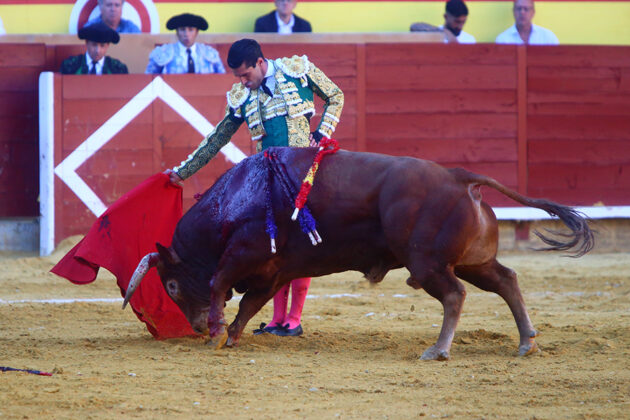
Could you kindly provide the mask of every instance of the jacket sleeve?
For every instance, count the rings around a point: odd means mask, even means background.
[[[229,142],[231,138],[241,125],[244,119],[235,115],[234,111],[228,105],[226,114],[222,121],[218,123],[211,133],[207,135],[194,152],[190,154],[186,160],[181,162],[181,164],[173,169],[182,179],[187,179],[208,163],[219,151],[224,146]]]
[[[344,95],[340,88],[333,82],[319,69],[311,62],[307,74],[308,81],[315,94],[324,100],[324,111],[319,125],[316,130],[326,137],[330,138],[335,130],[340,118],[344,103]]]
[[[262,16],[257,19],[255,23],[254,32],[264,33],[268,33],[277,32],[277,28],[274,29],[275,17],[274,11],[270,13]]]
[[[261,18],[257,18],[259,19],[256,19],[254,27],[254,32],[257,33],[263,32]]]
[[[112,58],[110,61],[111,69],[111,73],[114,74],[128,74],[128,69],[126,65],[120,61]]]
[[[77,74],[80,67],[80,56],[73,56],[64,60],[61,65],[60,69],[60,73],[65,74]]]
[[[214,72],[219,74],[223,74],[225,73],[225,69],[223,64],[220,58],[218,58],[213,67],[214,67]]]
[[[165,66],[173,59],[174,55],[174,49],[172,44],[166,44],[156,47],[149,55],[149,59],[145,73],[148,74],[161,74]]]
[[[146,70],[145,71],[146,74],[158,74],[162,73],[162,67],[157,65],[157,63],[151,58],[149,58],[149,59]]]

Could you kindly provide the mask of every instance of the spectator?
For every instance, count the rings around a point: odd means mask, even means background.
[[[463,0],[450,0],[446,2],[444,18],[444,25],[437,27],[421,22],[412,24],[410,28],[411,32],[422,32],[443,31],[445,36],[445,42],[449,43],[476,44],[476,39],[471,35],[463,31],[469,12],[467,7]]]
[[[127,74],[128,70],[125,64],[113,58],[106,56],[110,43],[118,44],[120,37],[118,33],[103,23],[97,23],[92,25],[83,27],[78,33],[78,38],[86,40],[86,53],[68,58],[63,61],[60,70],[61,74],[92,74],[96,75],[109,74]]]
[[[179,42],[167,44],[157,47],[150,53],[146,73],[160,74],[191,73],[226,73],[218,52],[213,48],[207,45],[195,42],[199,31],[204,31],[208,29],[208,23],[203,17],[186,13],[170,18],[166,26],[168,30],[175,30]]]
[[[225,116],[189,157],[176,168],[167,171],[172,182],[178,182],[189,177],[208,163],[231,138],[244,122],[259,152],[273,146],[306,147],[316,145],[323,136],[330,137],[337,126],[344,102],[343,92],[320,70],[304,56],[271,60],[265,59],[258,43],[251,39],[243,39],[234,43],[229,50],[227,62],[233,73],[239,80],[226,95],[228,104]],[[262,324],[255,334],[270,333],[281,336],[297,336],[302,334],[301,315],[311,278],[299,278],[285,285],[274,295],[274,316],[268,325]],[[310,119],[315,114],[314,93],[325,101],[322,117],[315,131],[310,132]],[[291,309],[287,315],[289,285],[292,289]]]
[[[122,15],[124,0],[98,0],[98,4],[100,9],[100,15],[97,17],[87,22],[84,26],[88,26],[97,23],[103,23],[119,33],[141,33],[140,29],[132,21],[122,18]]]
[[[274,0],[276,10],[268,14],[258,18],[255,23],[255,27],[254,32],[262,32],[286,34],[301,32],[312,32],[311,24],[306,20],[292,13],[297,4],[297,0]]]
[[[545,28],[535,25],[532,21],[535,13],[534,0],[515,0],[513,6],[513,12],[515,24],[502,33],[497,36],[496,43],[503,44],[520,44],[543,45],[559,45],[558,39],[553,32]]]

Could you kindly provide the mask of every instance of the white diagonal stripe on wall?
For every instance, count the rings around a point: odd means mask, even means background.
[[[213,130],[214,126],[180,95],[176,91],[160,78],[162,82],[163,88],[159,96],[167,104],[184,119],[188,122],[204,137]],[[247,157],[244,153],[230,142],[220,150],[232,163],[236,164]]]
[[[107,143],[157,98],[161,99],[190,124],[204,137],[215,127],[160,77],[154,79],[62,161],[54,170],[57,175],[98,218],[108,207],[101,200],[75,171]],[[247,156],[231,142],[220,151],[235,165]]]

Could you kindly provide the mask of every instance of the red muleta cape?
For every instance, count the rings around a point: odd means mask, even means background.
[[[116,201],[97,219],[86,236],[52,268],[51,272],[63,277],[76,284],[86,284],[94,281],[101,266],[115,275],[123,297],[131,277],[141,258],[147,254],[156,251],[155,243],[170,244],[176,225],[182,214],[182,188],[171,183],[167,175],[160,173],[149,178]],[[183,314],[166,293],[161,283],[157,270],[151,269],[135,292],[130,302],[133,311],[156,339],[162,339],[196,335]]]

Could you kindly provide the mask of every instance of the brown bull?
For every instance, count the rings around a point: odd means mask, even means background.
[[[490,206],[482,201],[480,186],[489,186],[523,205],[538,208],[560,218],[570,230],[554,238],[537,234],[548,245],[545,250],[572,250],[577,257],[592,249],[593,235],[585,219],[572,209],[546,200],[524,197],[490,178],[460,169],[446,169],[432,162],[406,157],[340,151],[323,160],[308,201],[324,243],[315,246],[290,218],[293,208],[277,176],[267,178],[269,163],[261,153],[248,158],[224,174],[180,220],[169,249],[157,244],[159,252],[147,255],[140,264],[131,282],[125,299],[126,303],[142,277],[151,266],[156,265],[166,291],[182,310],[195,331],[215,337],[224,333],[224,303],[232,297],[232,289],[244,294],[235,320],[227,329],[228,345],[236,345],[247,323],[282,286],[295,278],[320,276],[350,270],[360,271],[372,282],[380,282],[389,270],[406,266],[410,274],[407,284],[416,289],[422,288],[442,303],[444,312],[442,328],[437,342],[423,353],[422,359],[447,359],[466,293],[460,278],[484,290],[497,293],[506,301],[514,316],[520,335],[519,354],[526,355],[536,351],[535,330],[530,320],[514,272],[497,262],[498,234],[497,220]],[[295,187],[307,171],[315,156],[315,149],[270,149]],[[265,220],[265,188],[270,188],[278,231],[276,254],[271,253]]]

